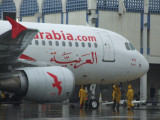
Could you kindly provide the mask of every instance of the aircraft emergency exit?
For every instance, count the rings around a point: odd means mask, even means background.
[[[58,102],[68,99],[73,91],[75,85],[88,84],[105,84],[119,82],[124,82],[133,80],[145,75],[149,68],[149,65],[147,61],[133,46],[127,39],[116,33],[106,30],[98,28],[84,26],[62,25],[54,24],[36,23],[22,22],[18,23],[11,19],[12,18],[7,17],[8,21],[0,21],[0,65],[1,69],[0,80],[0,90],[16,93],[16,95],[22,96],[26,99],[34,101],[39,102],[45,103]]]

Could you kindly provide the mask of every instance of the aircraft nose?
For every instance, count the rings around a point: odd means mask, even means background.
[[[149,68],[149,64],[147,60],[144,56],[142,56],[140,65],[139,66],[141,67],[143,74],[146,74],[148,72]]]

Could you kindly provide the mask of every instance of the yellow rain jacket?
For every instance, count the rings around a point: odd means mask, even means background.
[[[113,86],[113,94],[112,92],[113,102],[115,99],[115,94],[116,88],[114,84]]]
[[[128,85],[127,98],[127,100],[133,100],[134,98],[134,93],[132,87],[131,89],[131,85]]]
[[[85,90],[83,89],[83,85],[79,91],[80,102],[80,106],[82,103],[84,105],[86,100],[87,94]]]
[[[134,106],[132,102],[132,101],[134,98],[134,92],[132,88],[131,89],[131,85],[128,85],[127,98],[127,105],[130,110],[132,106],[133,107]]]
[[[116,86],[115,95],[116,103],[119,103],[121,99],[121,91],[119,87],[120,86]]]
[[[5,95],[2,91],[1,96],[1,98],[4,99],[5,97]]]

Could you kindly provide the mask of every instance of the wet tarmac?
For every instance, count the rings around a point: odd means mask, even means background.
[[[19,106],[15,106],[10,104],[2,104],[0,107],[0,120],[24,120],[22,119],[29,120],[160,120],[160,111],[158,108],[160,107],[156,107],[156,109],[146,109],[146,107],[142,107],[138,108],[137,109],[132,111],[130,110],[126,110],[126,108],[120,107],[119,113],[118,111],[112,111],[111,107],[110,106],[102,105],[97,109],[96,110],[88,109],[80,109],[78,105],[73,108],[68,104],[38,104],[24,103]]]

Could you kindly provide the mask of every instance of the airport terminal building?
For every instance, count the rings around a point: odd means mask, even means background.
[[[0,0],[0,20],[5,19],[4,17],[8,12],[15,13],[16,20],[28,22],[50,23],[59,24],[87,25],[101,28],[110,30],[118,33],[122,35],[128,39],[135,47],[139,52],[145,56],[150,64],[150,69],[148,73],[141,78],[137,80],[130,82],[126,83],[122,83],[122,91],[126,94],[128,84],[131,83],[136,94],[143,100],[150,100],[150,88],[152,87],[156,89],[156,93],[155,97],[157,102],[160,102],[160,73],[159,75],[160,69],[160,31],[160,0]],[[112,85],[101,86],[102,97],[103,101],[110,100],[112,93]],[[109,97],[106,95],[110,94]]]

